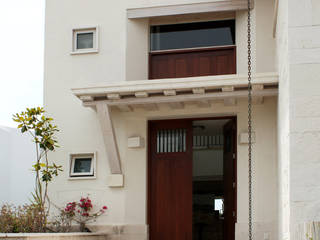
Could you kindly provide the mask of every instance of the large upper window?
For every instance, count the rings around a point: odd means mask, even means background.
[[[234,45],[235,43],[235,20],[226,20],[224,21],[219,21],[201,22],[178,24],[151,26],[150,33],[150,43],[151,51],[167,50],[192,48],[209,47],[219,46]]]

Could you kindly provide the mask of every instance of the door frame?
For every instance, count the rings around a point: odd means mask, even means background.
[[[151,183],[150,185],[151,179],[151,170],[150,166],[151,156],[151,147],[150,149],[151,143],[151,123],[158,122],[166,121],[173,120],[171,121],[180,120],[187,120],[191,121],[206,120],[215,120],[228,119],[234,121],[235,128],[234,137],[234,151],[235,155],[234,162],[234,166],[235,172],[234,170],[235,177],[234,175],[235,186],[234,191],[235,195],[234,200],[234,206],[235,212],[234,223],[237,223],[237,192],[238,194],[237,187],[237,157],[238,159],[237,150],[237,116],[221,116],[217,117],[213,117],[191,118],[180,118],[170,119],[152,120],[148,120],[148,127],[147,138],[148,136],[147,145],[147,197],[147,222],[148,226],[150,224],[151,204],[150,200],[151,198]]]

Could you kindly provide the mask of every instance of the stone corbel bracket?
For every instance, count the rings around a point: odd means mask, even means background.
[[[104,143],[106,154],[108,158],[111,175],[108,176],[108,187],[123,187],[123,177],[120,160],[118,148],[117,144],[113,125],[111,117],[110,108],[106,103],[101,102],[96,104],[96,109],[102,132]]]

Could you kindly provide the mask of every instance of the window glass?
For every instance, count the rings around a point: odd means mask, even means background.
[[[157,153],[186,152],[186,129],[163,129],[165,130],[161,130],[157,131]]]
[[[207,47],[219,46],[228,45],[235,45],[235,20],[227,20],[225,21],[221,21],[201,22],[193,23],[177,24],[167,25],[151,26],[150,33],[150,41],[151,51],[163,50],[178,49],[188,48]]]
[[[77,49],[82,49],[93,48],[93,34],[92,32],[90,33],[78,33],[77,36]]]
[[[91,169],[91,163],[92,159],[90,158],[76,158],[74,163],[74,173],[90,173]]]

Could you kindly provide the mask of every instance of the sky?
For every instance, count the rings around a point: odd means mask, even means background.
[[[0,126],[9,126],[13,127],[17,125],[12,120],[12,114],[23,111],[25,108],[30,107],[42,106],[43,102],[43,89],[44,31],[44,22],[45,0],[0,0],[0,44],[1,48],[0,53]]]

